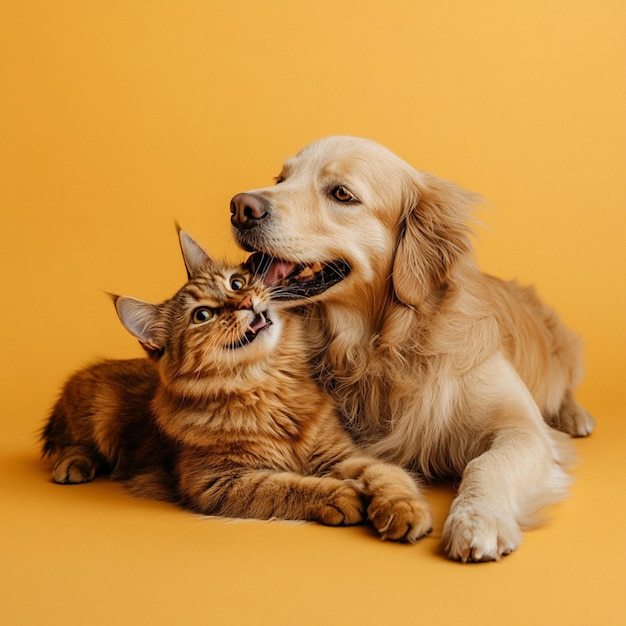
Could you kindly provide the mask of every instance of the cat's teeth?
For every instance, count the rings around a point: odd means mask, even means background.
[[[257,333],[271,323],[269,319],[265,317],[264,313],[258,313],[255,317],[249,327],[249,330],[254,333]]]

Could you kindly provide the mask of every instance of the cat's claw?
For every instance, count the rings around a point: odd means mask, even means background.
[[[418,499],[387,499],[383,497],[374,497],[368,509],[368,517],[383,540],[399,541],[412,543],[429,534],[432,530],[432,518],[429,506],[425,501]]]

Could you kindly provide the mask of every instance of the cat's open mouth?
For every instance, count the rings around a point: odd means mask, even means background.
[[[247,264],[255,274],[260,275],[265,285],[275,288],[271,297],[276,300],[289,300],[302,299],[320,294],[341,281],[351,272],[351,266],[347,261],[340,259],[327,263],[316,262],[310,263],[298,263],[277,259],[261,252],[256,252],[249,257]]]
[[[225,347],[228,349],[237,349],[249,345],[265,330],[271,326],[272,322],[266,312],[261,312],[256,314],[249,326],[249,329],[238,339]]]

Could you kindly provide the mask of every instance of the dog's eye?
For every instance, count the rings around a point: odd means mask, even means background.
[[[331,196],[338,201],[344,203],[348,203],[357,201],[356,197],[344,186],[340,185],[332,189]]]
[[[231,278],[230,283],[232,289],[236,291],[241,289],[246,285],[246,281],[244,277],[240,275],[236,275]]]
[[[213,319],[217,315],[217,311],[213,309],[206,307],[199,307],[192,312],[192,323],[197,325],[205,323]]]

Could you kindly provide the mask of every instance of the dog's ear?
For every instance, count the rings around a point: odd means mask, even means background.
[[[443,286],[447,281],[452,269],[462,256],[471,252],[470,231],[467,224],[469,208],[480,200],[479,196],[465,191],[452,183],[429,174],[416,172],[411,181],[393,265],[393,281],[395,293],[399,300],[407,305],[419,307],[429,294]]]

